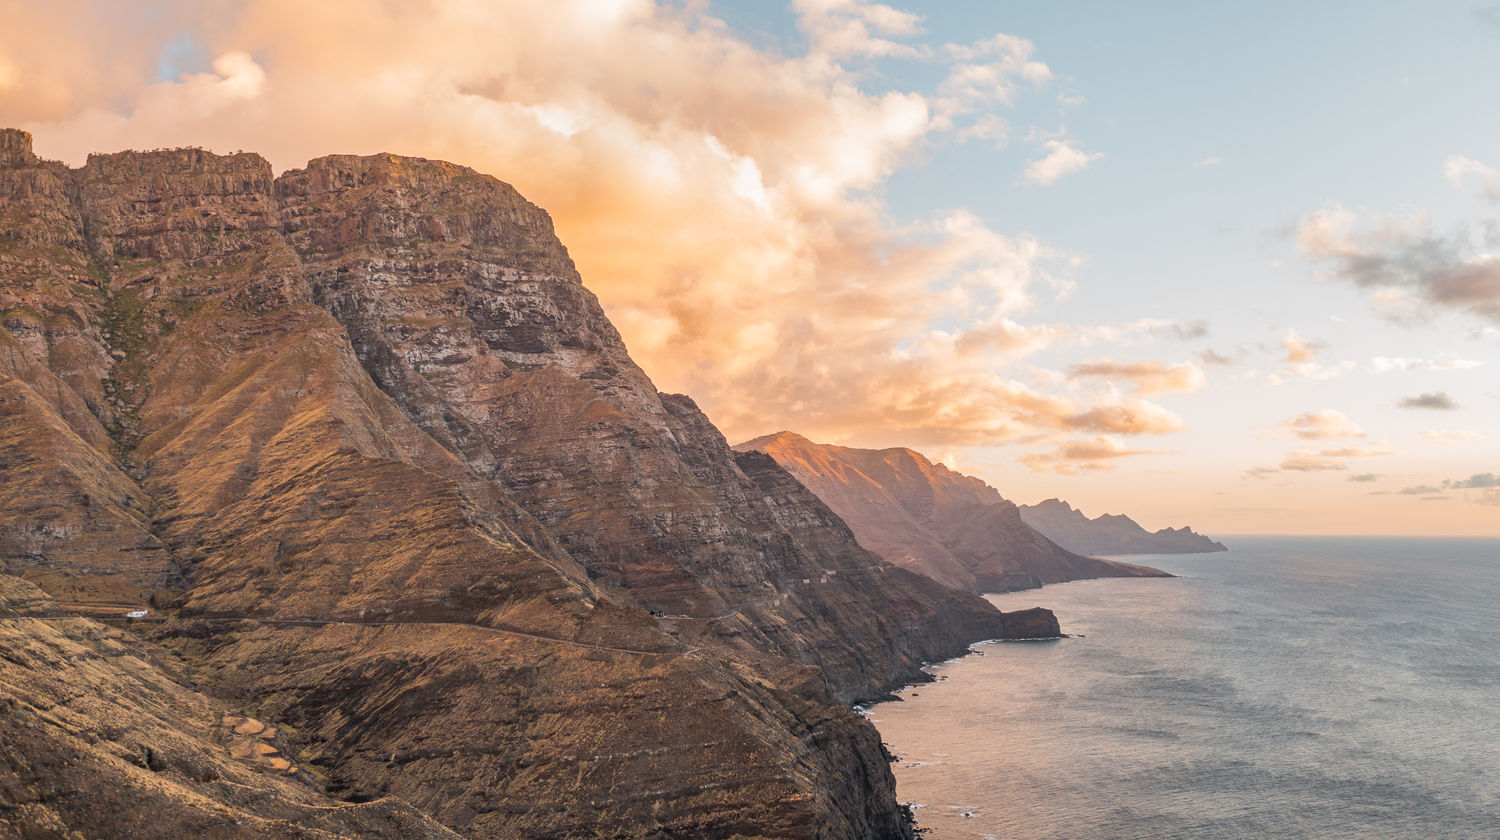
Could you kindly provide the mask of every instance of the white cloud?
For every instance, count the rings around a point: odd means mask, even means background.
[[[1401,372],[1413,370],[1433,371],[1440,370],[1463,370],[1481,367],[1484,362],[1477,360],[1445,358],[1434,359],[1377,356],[1370,361],[1370,368],[1377,373]]]
[[[1326,365],[1314,362],[1307,362],[1290,366],[1289,371],[1302,378],[1313,381],[1326,381],[1337,378],[1356,369],[1357,365],[1352,361],[1344,360],[1334,364]]]
[[[1500,203],[1500,172],[1482,163],[1461,155],[1450,155],[1446,160],[1444,166],[1444,177],[1454,186],[1460,189],[1468,189],[1471,181],[1476,182],[1480,194],[1490,202]]]
[[[1024,178],[1034,184],[1041,185],[1048,185],[1067,175],[1083,171],[1094,161],[1103,157],[1103,153],[1087,153],[1076,147],[1073,142],[1055,139],[1046,141],[1043,146],[1046,151],[1045,155],[1028,163],[1023,173]]]
[[[916,57],[923,53],[917,46],[890,39],[915,35],[920,31],[920,16],[866,0],[794,0],[793,6],[798,15],[799,24],[811,37],[816,52],[832,57],[861,56],[893,56]]]
[[[972,140],[990,140],[998,148],[1002,148],[1008,143],[1010,126],[1006,120],[994,114],[987,114],[958,132],[955,137],[961,142],[966,142]]]
[[[978,106],[990,103],[1013,105],[1022,84],[1041,85],[1053,79],[1053,73],[1045,63],[1035,60],[1035,45],[1027,39],[1002,33],[991,38],[967,45],[949,44],[944,46],[943,53],[951,62],[948,74],[938,87],[940,97],[936,104],[938,114],[945,117],[967,112]]]

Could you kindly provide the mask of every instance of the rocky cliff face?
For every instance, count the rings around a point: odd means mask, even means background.
[[[143,625],[162,652],[137,677],[211,688],[215,701],[184,700],[190,749],[224,749],[202,732],[203,718],[255,716],[280,730],[282,752],[302,768],[297,796],[389,804],[380,825],[340,824],[345,836],[376,836],[403,819],[469,837],[907,837],[877,733],[846,706],[879,694],[981,638],[1056,634],[1050,613],[999,614],[981,600],[891,566],[860,547],[836,515],[765,456],[734,453],[689,398],[656,393],[582,283],[545,214],[498,180],[450,164],[388,156],[324,158],[276,178],[263,158],[189,150],[95,155],[78,171],[36,159],[23,132],[0,131],[0,571],[42,587],[66,614],[150,605],[162,623]],[[89,834],[61,793],[88,762],[29,764],[30,811],[0,811],[23,834],[52,823]],[[27,742],[41,749],[61,737],[44,715]],[[128,785],[118,791],[116,811],[154,807]],[[192,794],[234,808],[220,787]]]
[[[1126,515],[1103,514],[1092,519],[1066,502],[1056,499],[1049,499],[1037,504],[1020,507],[1020,515],[1027,523],[1059,544],[1074,551],[1108,555],[1198,553],[1226,551],[1226,546],[1185,526],[1181,528],[1166,528],[1150,533]]]
[[[861,544],[893,563],[951,586],[977,592],[1004,592],[1070,580],[1101,577],[1164,575],[1157,570],[1082,556],[1062,548],[1023,522],[1017,507],[979,479],[955,472],[908,449],[867,450],[814,443],[799,435],[785,431],[738,444],[736,450],[764,452],[815,493],[850,526]]]

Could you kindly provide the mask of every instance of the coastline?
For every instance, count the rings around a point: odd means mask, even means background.
[[[1023,836],[1034,840],[1158,836],[1226,840],[1282,835],[1328,840],[1350,836],[1484,836],[1489,817],[1482,805],[1500,794],[1500,759],[1487,747],[1500,737],[1500,725],[1489,712],[1500,656],[1485,642],[1500,630],[1500,570],[1493,564],[1498,540],[1265,538],[1238,544],[1233,564],[1220,554],[1181,558],[1174,586],[1080,581],[1047,593],[1071,639],[1069,645],[974,646],[985,658],[962,657],[929,667],[935,684],[902,691],[902,704],[877,706],[867,713],[893,758],[898,797],[931,840]],[[1003,608],[1033,601],[1004,594],[989,599]]]

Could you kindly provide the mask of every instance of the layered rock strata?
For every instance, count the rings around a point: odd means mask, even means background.
[[[451,164],[390,156],[324,158],[277,178],[259,156],[186,150],[95,155],[77,171],[36,158],[23,132],[0,131],[0,570],[45,589],[66,613],[150,608],[149,634],[173,656],[173,685],[211,689],[219,707],[194,707],[190,735],[218,760],[236,760],[221,721],[252,718],[279,731],[273,746],[288,768],[263,760],[244,770],[345,803],[390,803],[389,819],[468,837],[908,837],[877,734],[847,705],[877,696],[978,639],[1056,634],[1049,612],[1000,614],[983,601],[888,564],[859,546],[843,521],[766,456],[734,453],[688,397],[658,394],[582,283],[545,214],[500,181]],[[30,810],[0,805],[0,821],[25,833],[53,823],[89,835],[58,797],[35,793]],[[26,790],[61,789],[68,770],[32,762]],[[122,786],[116,811],[151,808],[154,798]],[[37,750],[72,731],[41,718]],[[215,787],[192,801],[236,807]],[[336,829],[352,836],[385,836],[353,823]]]
[[[860,544],[891,562],[950,586],[977,592],[1005,592],[1071,580],[1105,577],[1164,576],[1159,570],[1075,554],[1053,542],[1023,521],[1017,507],[981,480],[950,470],[907,448],[871,450],[815,443],[792,432],[780,432],[736,445],[737,451],[765,453],[812,491],[851,527]]]

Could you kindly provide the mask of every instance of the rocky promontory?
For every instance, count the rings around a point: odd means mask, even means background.
[[[800,435],[785,431],[737,444],[736,450],[764,452],[800,481],[849,524],[860,544],[895,564],[927,576],[946,585],[975,592],[1005,592],[1072,580],[1106,577],[1168,576],[1159,570],[1084,556],[1060,546],[1024,522],[1016,506],[980,479],[953,471],[907,448],[872,450],[815,443]]]
[[[1185,526],[1178,528],[1164,528],[1154,532],[1148,531],[1128,516],[1115,514],[1103,514],[1092,519],[1066,502],[1055,498],[1033,505],[1021,506],[1019,510],[1023,520],[1055,542],[1073,551],[1110,555],[1202,553],[1228,551],[1226,546]]]
[[[848,705],[879,696],[980,639],[1056,634],[1050,612],[1001,614],[981,599],[892,565],[860,546],[843,520],[767,456],[734,452],[688,397],[658,394],[582,282],[545,213],[501,181],[454,164],[386,155],[324,157],[278,177],[260,156],[187,149],[93,155],[77,170],[36,157],[25,132],[0,131],[0,567],[8,619],[1,616],[0,825],[21,836],[258,837],[910,837],[876,731]],[[269,740],[236,731],[250,719],[276,732]],[[124,611],[147,611],[146,618],[112,628]]]

